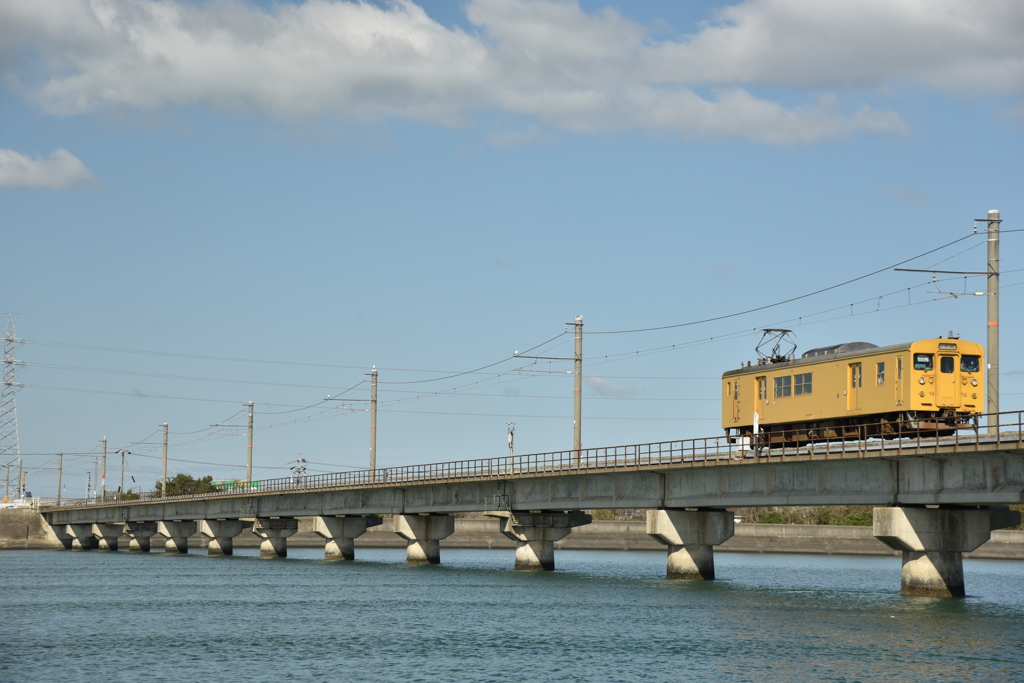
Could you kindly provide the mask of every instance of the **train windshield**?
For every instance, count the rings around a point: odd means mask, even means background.
[[[954,361],[954,357],[950,356],[940,356],[940,371],[943,373],[953,373],[955,365]]]
[[[920,371],[929,371],[933,370],[933,354],[923,354],[919,353],[914,355],[914,369]]]
[[[980,357],[975,355],[964,355],[961,359],[961,371],[966,372],[980,372]]]

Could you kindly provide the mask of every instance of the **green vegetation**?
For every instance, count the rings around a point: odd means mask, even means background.
[[[742,522],[769,524],[803,524],[826,525],[867,526],[872,524],[872,506],[854,506],[768,507],[740,508],[732,510]],[[595,520],[633,520],[645,518],[645,510],[596,509],[588,511]]]
[[[1009,527],[1009,529],[1020,530],[1024,530],[1024,505],[1011,505],[1010,509],[1020,512],[1022,516],[1022,523],[1017,525],[1013,527]]]
[[[185,473],[178,473],[172,479],[168,479],[166,495],[168,496],[210,493],[218,491],[218,487],[214,485],[212,476],[207,476],[201,479],[197,479]],[[158,479],[155,485],[155,489],[158,493],[162,491],[162,481]]]
[[[735,509],[734,513],[744,522],[770,524],[802,524],[825,525],[870,526],[873,521],[872,506],[864,505],[854,505],[850,506],[817,506],[795,507],[756,507]]]
[[[120,493],[118,496],[118,500],[123,501],[128,501],[137,500],[141,498],[140,493],[131,490]]]

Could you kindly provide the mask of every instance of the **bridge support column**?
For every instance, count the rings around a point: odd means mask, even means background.
[[[112,551],[116,552],[118,549],[118,539],[123,531],[123,525],[115,524],[104,524],[98,523],[92,525],[92,533],[97,542],[97,549],[103,551]]]
[[[241,520],[225,519],[221,520],[198,520],[198,529],[200,533],[210,539],[208,543],[208,556],[228,556],[233,555],[233,538],[238,535],[244,530],[246,523]]]
[[[396,533],[408,541],[407,550],[407,564],[440,564],[439,541],[451,535],[454,531],[454,517],[446,514],[432,515],[394,515],[394,529]]]
[[[196,533],[197,525],[195,521],[186,521],[176,520],[174,521],[161,521],[157,522],[158,532],[166,537],[165,549],[165,553],[172,554],[188,554],[188,538]]]
[[[697,580],[713,580],[715,576],[713,547],[726,541],[734,535],[734,514],[727,510],[647,510],[647,533],[653,538],[668,547],[668,553],[666,577],[670,579]]]
[[[555,570],[554,551],[554,542],[562,539],[571,533],[573,528],[591,523],[592,519],[591,515],[576,511],[565,512],[523,513],[500,512],[487,514],[499,518],[501,534],[516,542],[515,570],[538,570],[551,571]]]
[[[70,549],[78,551],[81,550],[91,550],[97,547],[96,537],[93,534],[92,524],[68,524],[65,528],[67,534],[71,537]]]
[[[129,537],[129,552],[133,553],[150,552],[151,542],[151,537],[157,533],[157,524],[154,522],[126,522],[124,526],[124,534]]]
[[[315,532],[325,539],[325,560],[354,560],[354,539],[365,533],[368,528],[382,524],[383,518],[376,516],[321,516],[315,518]]]
[[[874,509],[873,530],[875,536],[891,548],[902,551],[901,595],[908,596],[949,597],[964,597],[965,591],[961,553],[973,551],[989,540],[992,530],[1020,523],[1020,514],[1006,509],[940,509],[896,507]]]
[[[293,518],[256,518],[253,527],[253,532],[257,534],[263,539],[260,548],[260,557],[267,559],[287,557],[287,539],[298,531],[298,520]]]

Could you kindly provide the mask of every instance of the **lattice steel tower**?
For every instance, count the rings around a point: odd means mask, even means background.
[[[4,354],[3,385],[0,391],[0,461],[11,463],[20,457],[20,451],[17,422],[15,395],[16,390],[21,386],[15,382],[15,371],[17,366],[22,363],[15,358],[16,345],[23,342],[15,337],[15,332],[13,314],[8,314],[4,340]]]

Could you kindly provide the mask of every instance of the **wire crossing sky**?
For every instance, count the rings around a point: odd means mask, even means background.
[[[1002,405],[1016,409],[1024,392],[1021,334],[1024,211],[1020,200],[1024,86],[1024,7],[1015,2],[746,0],[724,3],[505,0],[366,2],[339,0],[0,0],[0,208],[6,220],[0,311],[14,313],[18,332],[18,434],[32,492],[54,495],[56,454],[63,452],[67,495],[84,495],[87,471],[95,481],[100,438],[108,437],[108,482],[118,480],[122,448],[128,480],[150,488],[160,469],[162,423],[170,424],[170,470],[234,480],[244,472],[246,403],[255,402],[254,462],[260,477],[284,476],[300,456],[316,472],[364,467],[369,454],[368,372],[379,370],[377,463],[380,467],[504,455],[508,422],[516,422],[516,452],[556,451],[572,446],[572,362],[572,348],[566,322],[584,316],[583,444],[586,448],[720,434],[719,376],[753,357],[761,327],[793,328],[800,350],[856,340],[887,344],[954,333],[979,342],[985,334],[985,278],[894,272],[893,266],[985,271],[984,234],[974,235],[975,220],[998,208],[1002,216]]]

